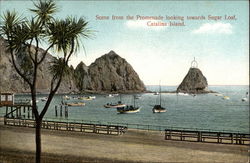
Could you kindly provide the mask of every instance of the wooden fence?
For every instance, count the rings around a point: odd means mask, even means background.
[[[119,135],[123,134],[127,131],[127,127],[121,126],[112,125],[108,125],[85,123],[66,122],[50,121],[42,121],[42,125],[41,125],[43,129],[59,130],[66,131],[86,132],[93,133],[102,134],[115,135]],[[21,119],[4,117],[4,124],[7,125],[24,127],[28,127],[35,128],[36,126],[35,120],[29,119]]]
[[[165,140],[173,140],[186,141],[201,142],[216,143],[233,144],[246,145],[250,145],[250,134],[236,133],[216,132],[201,131],[197,131],[177,130],[172,130],[166,129],[165,132]]]

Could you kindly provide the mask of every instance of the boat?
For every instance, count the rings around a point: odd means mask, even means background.
[[[240,100],[244,101],[242,102],[247,101],[248,101],[248,92],[246,92],[246,96]]]
[[[130,106],[120,107],[117,108],[117,112],[124,114],[127,113],[125,114],[130,113],[136,113],[140,111],[140,107],[135,107],[131,105]]]
[[[106,108],[115,108],[126,107],[126,104],[122,103],[121,96],[120,94],[120,99],[117,103],[111,104],[113,103],[108,103],[105,105],[103,106]]]
[[[139,99],[143,96],[140,95],[135,95],[135,99]]]
[[[155,92],[154,95],[159,95],[159,92]]]
[[[152,108],[153,113],[161,113],[166,112],[166,108],[162,107],[161,104],[161,86],[159,86],[159,95],[160,101],[158,105],[154,105],[153,110]]]
[[[84,101],[94,100],[95,98],[95,96],[90,96],[86,97],[78,97],[79,100],[86,100]]]
[[[224,101],[225,100],[229,100],[231,98],[228,96],[223,96]]]
[[[83,102],[74,102],[70,103],[66,103],[67,106],[85,106],[85,103]]]
[[[127,104],[123,104],[121,101],[117,101],[119,102],[115,104],[109,103],[108,103],[105,105],[103,106],[106,108],[116,108],[125,107],[126,105]]]
[[[47,101],[48,98],[47,97],[43,97],[39,99],[44,102]]]
[[[136,107],[135,104],[135,95],[134,98],[134,105],[132,106],[133,105],[121,107],[117,107],[117,112],[122,114],[135,113],[139,112],[140,111],[140,107]]]
[[[70,97],[66,95],[62,97],[64,98],[62,99],[66,100],[70,100]]]
[[[178,92],[178,95],[187,96],[190,94],[186,93]]]

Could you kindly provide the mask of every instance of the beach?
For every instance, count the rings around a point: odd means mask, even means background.
[[[133,129],[129,129],[124,135],[108,135],[100,134],[50,130],[46,129],[42,129],[42,162],[50,163],[61,162],[65,163],[96,162],[193,162],[206,162],[241,163],[239,162],[245,163],[249,162],[249,146],[243,145],[235,145],[191,142],[171,141],[164,140],[164,132],[152,131],[146,131]],[[0,162],[7,163],[25,163],[34,162],[35,157],[35,129],[31,128],[8,126],[4,125],[1,121],[0,130]]]

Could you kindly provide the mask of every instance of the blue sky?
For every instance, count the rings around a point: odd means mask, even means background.
[[[86,51],[86,56],[82,50],[70,60],[75,67],[81,60],[87,65],[92,63],[96,58],[113,50],[122,57],[126,59],[133,67],[145,84],[150,85],[158,84],[160,79],[162,84],[167,85],[178,85],[182,80],[190,68],[190,64],[194,57],[198,62],[198,66],[206,77],[209,85],[240,85],[249,83],[249,16],[248,1],[78,1],[65,1],[57,1],[59,10],[55,17],[64,18],[67,16],[84,16],[89,22],[89,27],[96,31],[95,36],[91,39],[83,40]],[[147,26],[147,20],[96,20],[97,15],[110,17],[113,15],[126,17],[127,15],[134,16],[138,15],[145,16],[184,16],[185,27],[171,27],[167,26],[161,27],[151,27]],[[26,8],[32,8],[33,5],[31,1],[1,1],[1,14],[7,9],[12,10],[14,9],[28,18],[30,14]],[[185,16],[202,16],[206,16],[206,20],[187,20]],[[208,15],[215,16],[222,16],[222,20],[208,20]],[[224,20],[225,15],[235,16],[237,20]],[[160,22],[170,22],[165,19]]]

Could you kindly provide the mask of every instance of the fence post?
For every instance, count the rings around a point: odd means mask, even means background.
[[[27,109],[28,115],[28,120],[30,117],[30,106],[28,106],[28,111]]]
[[[60,117],[62,117],[62,104],[60,107]]]
[[[55,105],[55,115],[57,118],[57,105]]]
[[[13,107],[11,105],[11,116],[13,119]]]

